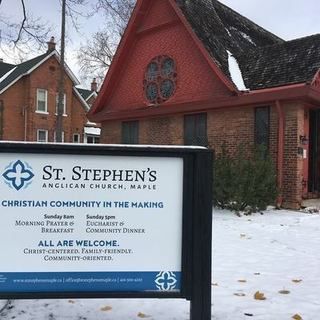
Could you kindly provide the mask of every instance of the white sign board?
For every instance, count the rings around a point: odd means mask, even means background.
[[[125,292],[166,291],[179,291],[181,283],[183,178],[183,159],[172,157],[140,157],[84,155],[2,153],[0,159],[0,292],[78,291],[92,292],[121,291]]]

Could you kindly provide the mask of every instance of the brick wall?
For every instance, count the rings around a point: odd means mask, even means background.
[[[6,91],[0,96],[3,101],[3,140],[8,140],[15,141],[24,140],[25,131],[24,114],[24,110],[27,107],[26,94],[28,83],[28,78],[21,80],[14,85]]]
[[[207,119],[208,123],[207,127],[209,147],[220,153],[223,143],[231,153],[235,153],[239,144],[242,144],[249,153],[254,146],[254,107],[243,107],[223,110],[212,110],[207,112]],[[284,177],[283,186],[284,206],[291,208],[298,208],[302,199],[303,158],[296,153],[299,146],[299,135],[302,135],[304,131],[304,109],[302,105],[290,103],[292,104],[283,105],[285,112],[285,137],[283,173]],[[183,131],[184,119],[183,115],[176,115],[171,117],[165,117],[150,119],[141,119],[139,122],[139,142],[142,144],[157,144],[161,145],[170,144],[182,145],[184,137]],[[270,153],[276,168],[277,166],[278,132],[278,118],[275,106],[270,106],[270,134],[269,147]],[[102,143],[121,143],[121,121],[107,122],[102,124]]]
[[[230,109],[225,111],[217,110],[207,112],[207,127],[209,147],[219,152],[224,143],[231,152],[235,152],[238,144],[243,143],[245,147],[247,146],[250,151],[254,143],[254,109],[249,107],[245,108]],[[139,143],[143,144],[176,145],[184,145],[184,115],[176,115],[169,117],[163,117],[147,119],[141,119],[139,122]],[[104,143],[117,143],[121,141],[121,121],[110,121],[102,124],[102,131],[101,138]]]
[[[139,128],[139,139],[141,144],[147,144],[170,145],[183,145],[183,116],[174,116],[172,117],[166,117],[140,121]]]
[[[221,151],[221,146],[225,145],[229,152],[233,154],[235,153],[239,144],[243,144],[244,148],[249,151],[252,147],[254,142],[254,113],[253,108],[235,108],[237,109],[217,110],[208,112],[208,134],[209,146],[218,153]]]
[[[70,137],[68,137],[68,141],[72,142],[73,140],[73,134],[80,134],[80,142],[84,142],[84,127],[85,125],[88,121],[86,114],[86,112],[84,108],[80,102],[78,97],[73,94],[72,99],[72,110],[70,124]]]
[[[303,157],[298,155],[299,140],[299,136],[304,134],[304,108],[300,104],[285,104],[285,119],[286,123],[285,130],[284,162],[283,170],[284,176],[283,186],[284,207],[299,208],[302,200],[302,195],[303,187],[302,183],[303,177]]]
[[[110,121],[102,124],[101,129],[101,133],[100,142],[103,144],[120,144],[121,142],[121,121]]]

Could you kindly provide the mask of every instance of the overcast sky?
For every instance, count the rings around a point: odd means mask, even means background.
[[[313,34],[320,33],[320,20],[319,16],[320,10],[320,0],[270,0],[266,1],[258,0],[220,0],[220,1],[253,21],[259,25],[272,32],[284,39],[288,40]],[[79,47],[81,42],[85,43],[92,33],[103,28],[104,21],[102,17],[95,17],[88,20],[82,19],[78,22],[82,25],[80,34],[72,30],[71,26],[69,26],[69,34],[67,62],[73,71],[77,74],[76,51]],[[27,8],[35,16],[40,16],[50,24],[52,24],[55,30],[53,34],[58,40],[60,32],[60,28],[59,24],[60,18],[59,8],[60,4],[60,0],[25,0]],[[20,0],[2,0],[0,7],[1,13],[5,12],[7,16],[14,17],[21,13]],[[7,57],[2,58],[9,62]],[[91,0],[88,0],[89,5]]]
[[[221,2],[250,19],[259,25],[274,33],[285,40],[289,40],[313,34],[320,33],[320,21],[319,17],[320,7],[320,0],[269,0],[265,1],[259,0],[221,0]]]

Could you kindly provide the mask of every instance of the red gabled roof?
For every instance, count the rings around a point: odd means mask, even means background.
[[[136,37],[136,33],[150,7],[156,0],[138,0],[121,41],[119,45],[116,53],[98,96],[88,115],[89,118],[93,119],[101,110],[107,106],[108,101],[116,86],[120,76],[124,63],[128,58],[128,53],[135,41]],[[188,33],[191,37],[196,47],[197,47],[213,72],[228,89],[232,92],[237,92],[235,85],[228,79],[216,64],[202,43],[196,35],[177,4],[175,0],[167,0],[173,10],[176,14],[178,18],[185,27]]]

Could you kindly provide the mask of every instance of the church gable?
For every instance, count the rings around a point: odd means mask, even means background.
[[[138,33],[141,32],[149,30],[158,26],[161,25],[176,21],[178,20],[178,18],[171,6],[168,2],[168,0],[164,0],[156,1],[153,0],[153,4],[152,5],[146,13],[146,14],[142,23],[142,24],[138,30]]]
[[[232,95],[231,91],[215,73],[210,64],[181,20],[167,0],[153,1],[151,6],[136,32],[134,44],[126,55],[127,59],[121,70],[120,75],[110,98],[104,105],[104,112],[139,109],[155,105],[163,106],[188,102],[193,102],[215,98],[221,98]]]

